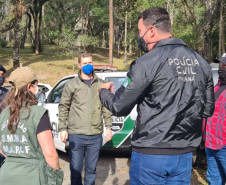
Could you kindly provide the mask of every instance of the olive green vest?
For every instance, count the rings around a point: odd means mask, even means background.
[[[7,157],[4,164],[0,169],[0,180],[1,184],[8,185],[15,185],[13,184],[22,185],[26,184],[37,185],[53,185],[62,184],[63,176],[63,172],[60,170],[56,171],[49,166],[46,162],[40,146],[38,142],[36,133],[37,127],[42,117],[47,110],[42,107],[34,105],[29,107],[31,108],[29,119],[28,116],[28,111],[26,110],[22,111],[19,123],[15,133],[13,134],[9,132],[8,127],[9,112],[9,108],[7,108],[1,113],[0,118],[0,133],[1,149]]]

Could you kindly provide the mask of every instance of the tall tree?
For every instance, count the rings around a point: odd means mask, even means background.
[[[127,27],[128,13],[126,9],[125,16],[125,30],[124,45],[124,65],[127,66]],[[125,0],[125,5],[127,8],[127,0]]]
[[[220,6],[221,0],[216,0],[213,6],[212,4],[212,0],[206,0],[205,3],[206,10],[205,13],[205,17],[204,34],[204,54],[203,52],[204,57],[209,63],[212,62],[213,57],[212,52],[212,40],[211,35],[212,37],[212,31],[214,24],[214,20],[216,13],[220,8]]]
[[[112,67],[113,63],[113,35],[114,37],[113,28],[113,0],[109,0],[109,30],[110,34],[109,45],[109,63]]]
[[[33,18],[34,30],[34,36],[33,40],[34,48],[34,52],[35,54],[39,54],[40,53],[39,48],[40,50],[40,41],[41,33],[42,17],[42,10],[43,6],[48,0],[33,0],[31,5],[28,10],[30,14],[31,14]]]
[[[8,11],[5,16],[6,16],[0,25],[0,33],[3,33],[13,29],[14,33],[14,37],[13,54],[13,67],[15,68],[20,66],[19,57],[20,38],[20,25],[23,14],[26,12],[26,7],[29,2],[30,1],[22,0],[9,0],[11,1],[6,1],[6,6],[11,10],[6,10]]]
[[[24,49],[25,45],[25,41],[27,37],[27,33],[28,23],[28,16],[26,16],[25,25],[23,31],[23,33],[21,39],[20,48],[23,49]]]
[[[10,12],[10,2],[11,1],[7,0],[5,2],[5,12],[6,16],[8,16]],[[10,31],[7,31],[6,34],[6,41],[9,42],[10,42]]]
[[[219,50],[218,57],[219,57],[223,54],[221,53],[225,53],[225,32],[224,28],[225,24],[224,21],[226,17],[226,1],[225,3],[223,2],[225,1],[221,0],[220,11],[219,29]],[[225,8],[224,5],[224,3],[225,4]],[[224,16],[225,13],[225,18]]]
[[[20,31],[20,27],[21,19],[17,19],[17,22],[14,29],[14,39],[13,54],[13,67],[16,68],[20,66],[19,57],[19,51],[21,38],[20,35],[21,37]]]
[[[19,23],[23,15],[26,11],[26,6],[28,2],[25,0],[12,0],[1,3],[3,2],[0,2],[0,7],[2,10],[2,7],[7,6],[7,11],[8,11],[6,14],[2,15],[2,19],[0,23],[0,33],[4,33],[8,31],[13,29],[16,25],[19,19]],[[10,9],[9,11],[8,9],[8,8]],[[10,6],[10,8],[8,7]]]

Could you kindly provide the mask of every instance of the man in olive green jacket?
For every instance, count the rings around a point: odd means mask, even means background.
[[[92,56],[89,54],[84,54],[79,57],[78,65],[81,70],[79,71],[78,76],[69,81],[65,86],[62,94],[61,101],[59,105],[59,123],[60,135],[62,142],[66,142],[69,133],[69,155],[70,159],[71,181],[71,185],[78,185],[82,184],[81,172],[83,165],[83,160],[85,157],[85,174],[84,185],[90,185],[95,184],[96,174],[96,167],[102,145],[103,121],[104,117],[104,122],[107,129],[106,131],[107,141],[111,140],[112,136],[111,128],[112,122],[111,114],[102,104],[99,99],[99,95],[98,91],[103,81],[97,77],[93,71],[93,65]]]

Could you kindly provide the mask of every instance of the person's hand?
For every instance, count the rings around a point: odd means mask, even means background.
[[[62,142],[66,143],[66,141],[68,137],[68,132],[66,131],[61,131],[60,134],[60,138]]]
[[[111,129],[107,129],[106,132],[106,138],[105,142],[107,142],[111,140],[112,138],[112,130]]]
[[[113,83],[114,84],[113,82],[106,82],[108,83],[103,83],[100,87],[100,89],[104,88],[111,91],[111,93],[113,93],[114,89]]]

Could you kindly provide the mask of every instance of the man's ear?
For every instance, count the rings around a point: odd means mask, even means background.
[[[78,67],[81,69],[82,68],[80,63],[78,63]]]
[[[155,26],[150,26],[149,31],[150,29],[150,36],[152,39],[155,35],[157,30],[156,30]]]

